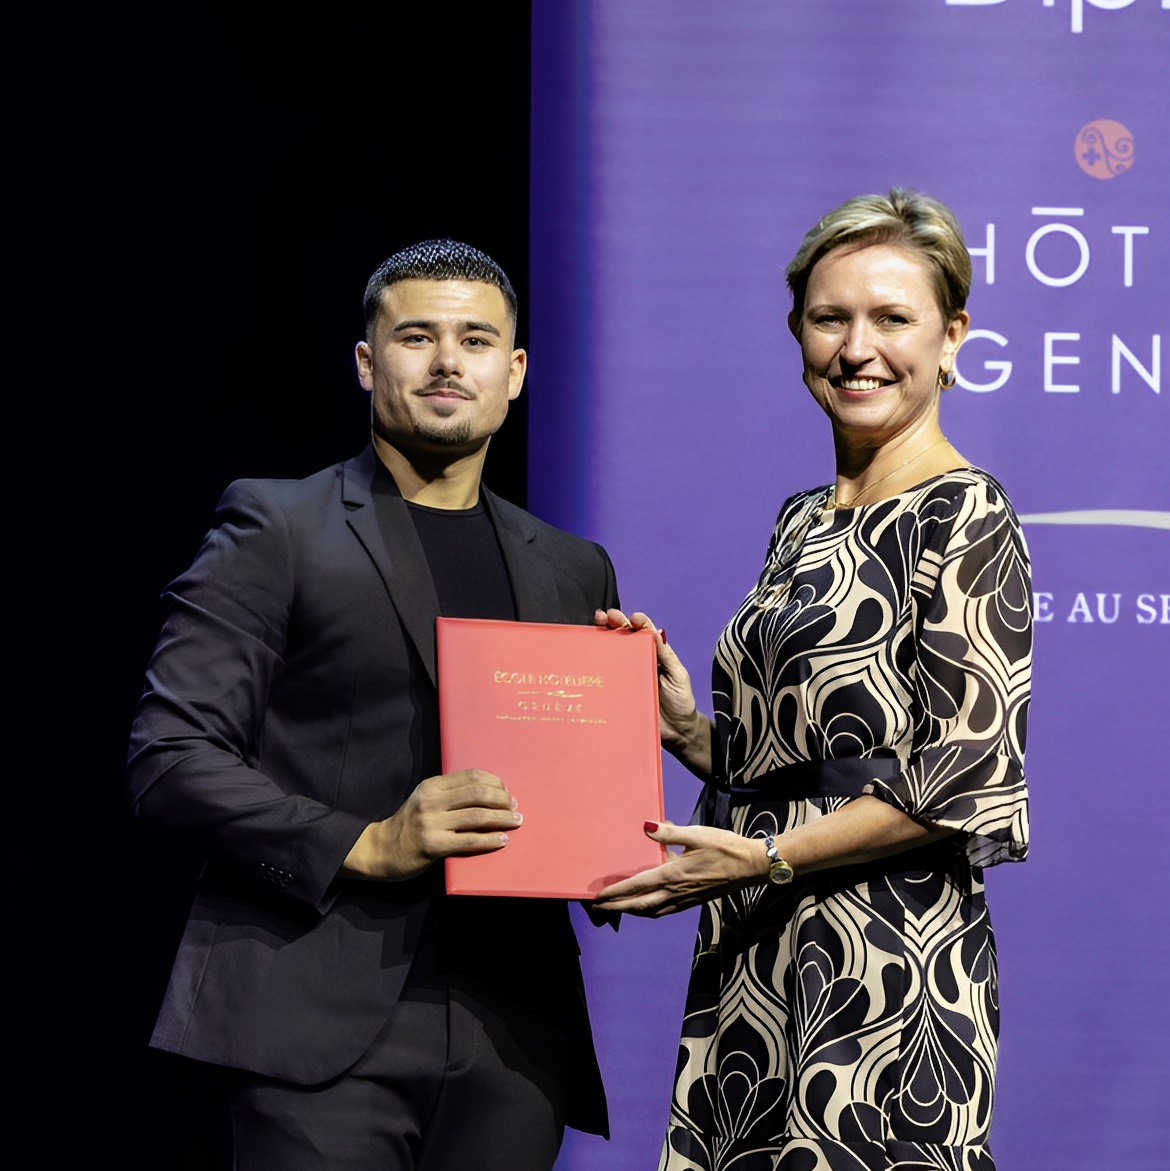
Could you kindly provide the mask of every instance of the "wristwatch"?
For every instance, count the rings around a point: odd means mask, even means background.
[[[794,878],[794,871],[791,865],[784,859],[780,857],[772,835],[766,835],[764,839],[766,856],[769,860],[768,881],[772,884],[783,886],[790,884]]]

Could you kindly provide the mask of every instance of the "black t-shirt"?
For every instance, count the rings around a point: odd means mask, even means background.
[[[469,617],[514,620],[516,615],[511,585],[495,531],[482,502],[467,510],[438,509],[408,502],[408,507],[427,560],[437,595],[441,614],[450,617]]]

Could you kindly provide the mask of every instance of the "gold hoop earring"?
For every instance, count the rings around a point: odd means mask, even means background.
[[[948,390],[954,387],[957,382],[957,375],[954,369],[944,369],[940,368],[938,379],[938,385],[941,390]]]

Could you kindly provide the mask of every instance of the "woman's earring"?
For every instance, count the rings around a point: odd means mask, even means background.
[[[940,368],[938,379],[939,388],[944,391],[953,388],[957,382],[957,375],[953,368],[950,369]]]

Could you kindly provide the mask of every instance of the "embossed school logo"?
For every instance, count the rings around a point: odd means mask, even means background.
[[[1135,145],[1133,135],[1123,123],[1107,119],[1097,119],[1085,125],[1077,134],[1074,148],[1078,164],[1084,172],[1097,179],[1112,179],[1128,170],[1133,164],[1135,156]]]

